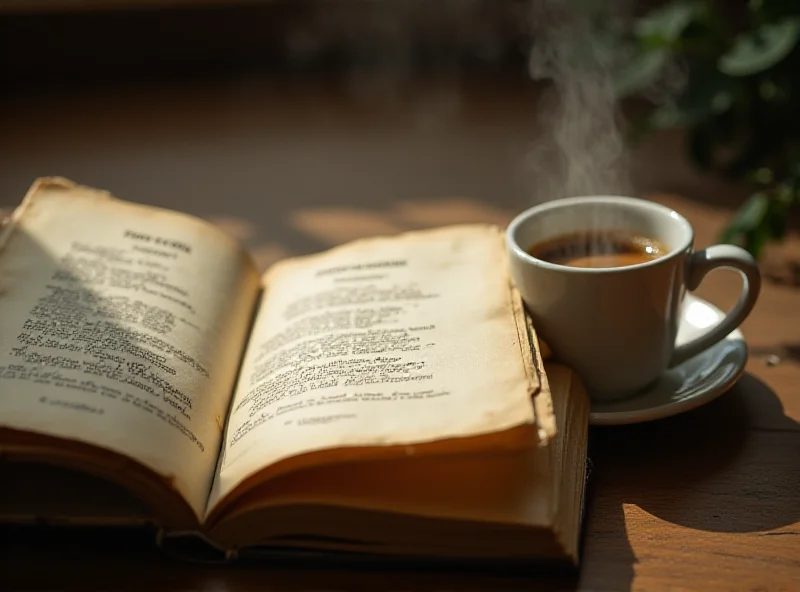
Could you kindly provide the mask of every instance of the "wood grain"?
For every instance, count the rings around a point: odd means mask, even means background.
[[[0,146],[12,147],[0,161],[0,208],[15,205],[34,176],[58,174],[107,188],[121,197],[188,211],[216,221],[264,256],[262,266],[275,257],[307,253],[383,229],[403,229],[478,220],[503,224],[528,203],[528,178],[521,163],[532,137],[533,95],[525,83],[493,79],[461,82],[458,86],[403,87],[404,96],[366,95],[350,86],[307,82],[281,83],[259,77],[215,82],[75,90],[66,94],[5,98],[0,106]],[[247,566],[227,568],[178,564],[156,553],[148,537],[102,541],[79,537],[3,540],[0,552],[0,589],[200,589],[205,590],[386,589],[785,590],[800,590],[800,287],[766,281],[757,309],[742,327],[752,349],[746,373],[730,392],[704,407],[670,419],[628,427],[591,430],[592,475],[581,572],[574,577],[352,570],[310,570]],[[710,245],[742,195],[742,189],[696,173],[684,162],[681,134],[665,134],[645,144],[635,156],[635,177],[640,193],[684,211],[696,227],[698,246]],[[734,274],[714,273],[698,293],[725,309],[735,300],[740,282]],[[787,244],[772,249],[763,266],[800,262],[796,227]],[[780,357],[776,366],[766,363],[771,354]]]

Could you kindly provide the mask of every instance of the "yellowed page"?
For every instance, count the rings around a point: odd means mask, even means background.
[[[117,200],[106,194],[58,178],[37,182],[6,230],[0,260],[0,427],[51,435],[108,448],[139,461],[171,481],[199,517],[204,509],[216,464],[224,421],[259,288],[259,277],[248,257],[227,237],[206,223],[185,215]]]
[[[249,476],[272,463],[299,454],[333,448],[396,445],[474,436],[534,423],[532,395],[539,387],[537,375],[531,375],[530,350],[508,277],[502,234],[495,226],[474,225],[416,232],[397,237],[366,239],[315,256],[278,263],[264,276],[265,294],[246,353],[228,421],[222,459],[210,500],[210,508]]]
[[[547,447],[535,447],[530,449],[491,454],[456,455],[446,459],[434,457],[363,462],[318,467],[285,475],[266,483],[252,495],[246,495],[222,521],[212,527],[211,536],[222,545],[243,547],[268,542],[273,537],[317,537],[321,539],[378,542],[382,545],[402,545],[406,536],[433,545],[442,544],[440,532],[455,529],[455,524],[449,526],[428,524],[426,533],[410,525],[419,525],[409,518],[418,517],[492,524],[495,530],[505,525],[521,525],[553,528],[557,503],[552,497],[553,474],[549,463]],[[376,521],[384,522],[395,515],[394,528],[378,532],[370,519],[371,511]],[[316,522],[297,515],[297,507],[311,509],[307,513],[316,517]],[[283,519],[282,513],[293,513],[293,519]],[[362,515],[348,513],[348,509],[363,511]],[[473,540],[464,544],[478,546]]]

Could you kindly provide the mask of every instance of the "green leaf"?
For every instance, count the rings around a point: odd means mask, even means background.
[[[766,224],[769,228],[771,237],[776,240],[782,240],[786,235],[788,228],[788,223],[789,211],[797,196],[797,194],[791,186],[782,183],[778,188],[776,197],[771,201],[770,207],[765,218]]]
[[[770,228],[765,224],[761,224],[751,231],[747,233],[744,248],[755,258],[759,257],[764,247],[772,237],[771,235]]]
[[[667,43],[672,42],[679,38],[698,12],[700,5],[695,2],[684,2],[672,2],[654,10],[638,21],[634,26],[634,32],[638,37],[648,39],[656,39]]]
[[[791,53],[800,38],[800,18],[784,18],[774,23],[767,23],[761,26],[755,31],[749,32],[738,37],[731,48],[719,58],[717,64],[720,71],[731,76],[746,76],[765,71],[779,62]]]
[[[753,233],[764,220],[769,208],[769,197],[766,193],[759,192],[751,196],[736,213],[721,234],[719,238],[720,242],[728,243],[737,242],[736,239]]]
[[[614,89],[617,96],[622,98],[643,90],[652,84],[660,74],[667,60],[667,51],[660,48],[647,50],[639,54],[625,67],[619,73],[614,81]]]
[[[680,97],[675,101],[657,107],[651,114],[651,126],[656,129],[697,126],[703,124],[713,124],[716,116],[729,112],[734,105],[737,88],[741,83],[738,79],[732,78],[719,72],[713,64],[705,63],[695,63]],[[719,136],[717,128],[711,125],[712,136],[717,135],[713,142],[725,141]]]
[[[687,124],[688,119],[684,110],[673,104],[669,104],[658,107],[651,113],[650,121],[651,127],[655,129],[661,129],[681,127]]]
[[[767,167],[761,167],[756,170],[751,172],[747,177],[752,182],[761,185],[768,185],[772,183],[774,179],[774,172]]]
[[[788,220],[785,212],[776,211],[766,218],[766,224],[769,229],[770,237],[775,240],[782,240],[786,234],[788,226]]]
[[[790,14],[796,15],[800,14],[800,7],[798,7],[797,0],[751,0],[748,7],[750,12],[755,15],[763,22],[774,20]]]
[[[730,224],[723,228],[723,230],[719,234],[717,241],[724,244],[733,244],[740,245],[742,241],[736,239],[741,238],[741,233],[732,228]]]

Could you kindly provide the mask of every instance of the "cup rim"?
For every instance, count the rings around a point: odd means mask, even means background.
[[[694,230],[686,218],[673,209],[662,204],[640,198],[614,195],[587,195],[554,199],[528,208],[517,214],[508,225],[506,231],[507,248],[523,261],[545,269],[579,274],[596,275],[615,273],[624,273],[655,266],[665,263],[686,252],[694,242]],[[615,204],[649,210],[672,220],[684,229],[685,239],[679,244],[674,246],[664,256],[644,262],[620,267],[590,268],[568,266],[549,262],[530,255],[516,240],[515,235],[518,229],[530,219],[547,211],[587,203],[598,203]]]

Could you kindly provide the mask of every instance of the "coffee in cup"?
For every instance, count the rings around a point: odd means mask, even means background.
[[[533,257],[556,264],[573,267],[600,268],[619,267],[643,263],[664,255],[670,250],[655,239],[630,231],[618,229],[607,230],[591,230],[569,233],[532,244],[526,251]]]
[[[624,398],[643,390],[658,379],[666,369],[704,351],[736,329],[749,314],[758,298],[761,280],[757,264],[749,253],[734,245],[716,245],[694,251],[694,232],[688,220],[670,208],[642,199],[617,196],[588,196],[554,200],[521,212],[507,227],[506,238],[511,276],[524,301],[536,331],[555,356],[568,365],[581,377],[593,399],[604,400]],[[686,344],[675,346],[685,292],[695,290],[710,270],[723,267],[738,270],[745,280],[738,302],[722,321]]]

